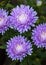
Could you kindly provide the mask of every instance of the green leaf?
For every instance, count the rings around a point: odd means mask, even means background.
[[[6,1],[2,1],[1,3],[0,1],[0,8],[2,8],[4,6],[5,2]]]
[[[31,7],[36,7],[36,0],[26,0],[28,5],[33,6]]]
[[[1,45],[0,48],[1,49],[5,49],[7,47],[5,45]]]
[[[22,62],[21,61],[20,65],[28,65],[27,58],[28,57],[24,58]]]
[[[5,44],[9,39],[15,37],[13,36],[20,34],[18,32],[13,30],[14,29],[11,29],[7,30],[3,36],[2,35],[1,42]]]
[[[9,2],[6,6],[7,10],[8,8],[12,8],[15,7],[11,4]]]

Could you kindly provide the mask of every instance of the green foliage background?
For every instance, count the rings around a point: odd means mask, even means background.
[[[5,56],[5,58],[3,58],[4,60],[4,63],[1,65],[46,65],[46,50],[43,48],[41,48],[37,49],[37,47],[33,45],[33,52],[31,56],[26,56],[28,57],[24,58],[22,62],[16,61],[18,60],[14,61],[13,61],[9,58],[8,57],[5,51],[6,47],[6,43],[10,38],[15,36],[16,35],[20,35],[20,34],[17,30],[15,31],[12,29],[10,29],[7,31],[6,32],[3,36],[0,34],[0,49],[4,50],[4,52],[2,51],[0,52],[3,52]],[[18,5],[22,4],[29,5],[31,6],[29,7],[32,7],[37,11],[39,19],[38,20],[36,24],[34,25],[37,25],[41,23],[46,23],[46,0],[40,0],[43,2],[41,6],[37,6],[36,1],[37,0],[0,0],[0,8],[3,8],[9,11],[10,14],[11,9],[17,6]],[[29,31],[22,34],[22,36],[28,37],[26,38],[30,40],[31,41],[33,41],[29,38],[31,38],[31,30],[29,30]],[[1,61],[1,53],[0,55],[0,63],[2,63],[3,61]],[[33,29],[33,28],[32,27],[32,29]]]

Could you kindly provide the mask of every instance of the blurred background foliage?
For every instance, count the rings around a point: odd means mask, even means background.
[[[5,51],[6,47],[6,42],[12,37],[16,35],[16,36],[21,34],[16,30],[15,32],[13,29],[10,29],[7,31],[6,32],[3,36],[0,34],[0,65],[46,65],[46,52],[45,48],[41,48],[37,49],[37,48],[34,44],[33,47],[33,52],[31,56],[27,56],[26,59],[25,57],[21,63],[20,62],[16,60],[17,61],[13,61],[9,58],[8,57]],[[39,19],[38,20],[36,24],[34,25],[37,25],[41,23],[46,23],[46,0],[0,0],[0,8],[3,8],[9,11],[10,14],[11,9],[17,6],[18,5],[22,4],[29,5],[31,7],[32,7],[37,11]],[[31,41],[32,41],[31,36],[31,32],[32,32],[30,29],[29,31],[22,34],[22,36],[28,37],[26,38],[29,39]],[[37,2],[39,1],[42,3]],[[32,27],[32,29],[33,29],[33,28]],[[32,42],[32,44],[33,44],[33,43]]]

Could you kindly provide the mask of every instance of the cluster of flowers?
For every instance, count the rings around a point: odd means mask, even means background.
[[[6,31],[10,28],[14,28],[12,29],[17,30],[21,33],[20,34],[25,32],[26,31],[30,30],[32,25],[33,26],[34,26],[34,22],[35,24],[38,19],[36,10],[35,12],[34,10],[31,6],[31,9],[30,6],[22,5],[19,6],[21,7],[17,6],[16,8],[13,8],[9,16],[7,11],[6,13],[6,10],[2,9],[0,9],[0,33],[2,33],[2,34],[6,32],[4,31]],[[21,61],[26,55],[27,57],[27,54],[30,55],[32,54],[32,49],[33,51],[32,46],[32,45],[30,41],[28,40],[27,42],[27,39],[23,36],[20,35],[16,36],[12,38],[9,40],[8,39],[7,46],[7,50],[6,48],[7,56],[8,54],[10,58],[11,56],[12,60],[16,60],[16,59]],[[46,24],[41,24],[39,25],[35,28],[34,29],[32,32],[32,37],[30,38],[32,38],[34,43],[38,48],[41,47],[45,47],[46,49]]]

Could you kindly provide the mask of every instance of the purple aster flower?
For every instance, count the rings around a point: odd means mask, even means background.
[[[15,59],[22,61],[25,56],[26,56],[28,55],[26,54],[31,55],[32,51],[32,46],[29,40],[28,42],[27,39],[21,36],[16,36],[12,38],[10,38],[12,39],[7,42],[7,47],[6,51],[10,58],[11,56],[12,60],[17,60]]]
[[[36,10],[35,12],[34,10],[31,6],[31,8],[28,6],[24,5],[20,5],[20,8],[18,5],[17,7],[12,9],[11,16],[9,16],[10,22],[10,27],[16,29],[21,33],[26,32],[24,31],[28,31],[28,29],[32,28],[29,26],[33,26],[36,21],[37,21],[38,17],[36,16],[37,14]]]
[[[0,9],[0,33],[2,33],[3,34],[6,30],[7,32],[8,26],[8,22],[7,24],[8,16],[8,12],[5,11],[7,10]]]
[[[45,47],[46,49],[46,24],[42,24],[38,25],[33,31],[32,34],[33,35],[32,38],[34,42],[34,44],[38,47]]]

